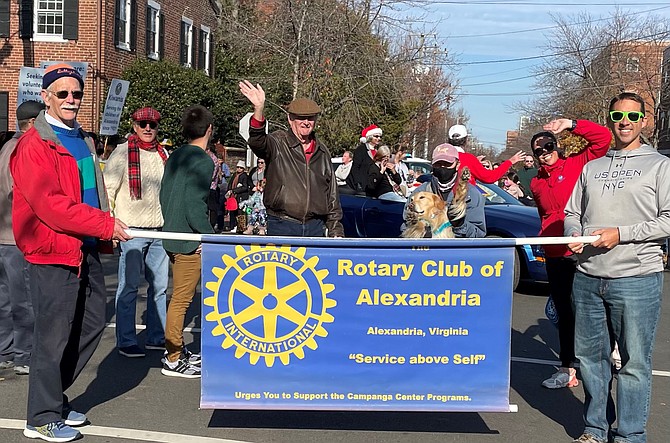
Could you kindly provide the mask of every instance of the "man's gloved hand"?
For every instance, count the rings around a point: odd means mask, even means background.
[[[447,214],[452,226],[456,228],[461,226],[464,224],[466,212],[464,211],[459,215],[460,210],[453,205],[450,204],[447,209]]]

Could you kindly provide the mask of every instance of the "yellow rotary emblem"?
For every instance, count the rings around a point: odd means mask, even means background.
[[[239,359],[248,352],[251,364],[255,365],[262,355],[267,366],[272,367],[277,357],[285,365],[289,364],[291,354],[304,359],[304,346],[314,350],[318,347],[315,337],[325,337],[328,333],[322,324],[332,322],[335,318],[326,311],[336,305],[336,301],[326,296],[334,290],[334,285],[324,283],[328,270],[317,270],[318,257],[305,258],[306,249],[302,246],[294,251],[288,246],[262,246],[253,245],[246,249],[242,246],[235,246],[235,258],[228,255],[221,256],[225,268],[213,267],[212,272],[217,281],[207,281],[205,287],[214,294],[204,299],[204,304],[214,309],[205,315],[205,320],[218,323],[211,332],[213,336],[226,335],[221,345],[225,349],[236,346],[235,357]]]

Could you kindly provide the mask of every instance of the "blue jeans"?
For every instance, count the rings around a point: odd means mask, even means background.
[[[120,243],[121,255],[119,260],[118,279],[118,288],[116,294],[116,327],[117,347],[122,348],[137,344],[135,324],[136,314],[136,303],[143,264],[145,269],[144,276],[149,285],[147,292],[147,312],[146,316],[147,332],[146,344],[162,345],[165,341],[164,334],[166,311],[166,294],[168,283],[169,261],[161,240],[138,238],[134,238],[128,241]]]
[[[285,236],[308,237],[325,237],[325,222],[319,219],[312,219],[303,224],[297,221],[285,219],[271,215],[267,215],[267,235],[272,236]]]
[[[611,279],[593,277],[577,272],[574,279],[573,292],[573,303],[575,311],[575,355],[579,359],[585,394],[585,407],[584,412],[585,432],[603,441],[607,441],[610,431],[616,442],[640,443],[646,441],[646,430],[651,392],[652,356],[655,334],[660,312],[663,277],[661,273]],[[613,404],[610,389],[612,379],[610,331],[619,345],[622,366],[618,375],[616,412],[618,416],[618,428],[609,429],[614,420],[607,406]]]

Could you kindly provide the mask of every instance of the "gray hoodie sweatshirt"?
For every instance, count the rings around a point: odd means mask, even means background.
[[[629,151],[610,150],[605,157],[590,162],[586,164],[566,206],[564,230],[566,236],[579,235],[590,235],[596,230],[601,228],[618,227],[621,243],[610,250],[586,245],[582,254],[578,254],[580,272],[597,277],[616,278],[643,275],[663,271],[661,246],[665,238],[670,237],[670,159],[660,154],[651,146],[643,144],[640,148]]]

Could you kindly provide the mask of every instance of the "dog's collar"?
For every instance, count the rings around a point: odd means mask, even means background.
[[[432,233],[436,235],[439,234],[447,228],[451,227],[452,226],[450,222],[448,221],[444,223]]]

